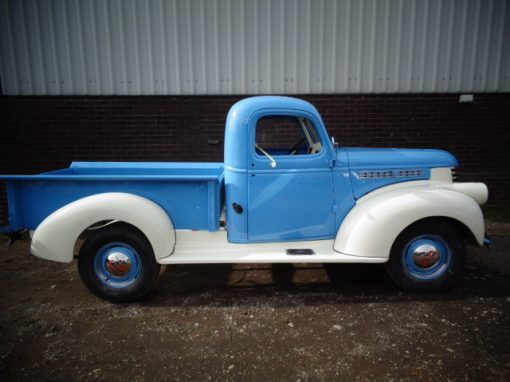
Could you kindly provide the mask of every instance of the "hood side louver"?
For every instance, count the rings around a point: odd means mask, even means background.
[[[358,179],[373,179],[394,178],[403,178],[420,177],[424,174],[422,169],[404,169],[400,170],[367,170],[358,172]]]

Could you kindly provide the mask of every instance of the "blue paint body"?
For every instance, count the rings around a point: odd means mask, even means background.
[[[309,102],[289,97],[264,96],[248,98],[236,103],[228,113],[225,132],[225,162],[221,163],[73,163],[70,168],[32,176],[3,175],[0,180],[6,180],[9,205],[9,227],[4,227],[4,231],[14,231],[24,228],[35,229],[45,217],[57,209],[82,197],[105,192],[126,192],[142,196],[157,203],[168,213],[177,229],[218,230],[221,210],[225,206],[229,241],[238,243],[307,240],[334,238],[341,223],[358,198],[378,188],[395,183],[429,178],[431,167],[455,167],[457,163],[454,157],[444,151],[428,150],[342,148],[333,147],[318,111]],[[267,116],[290,116],[306,118],[314,125],[323,147],[318,153],[310,155],[277,155],[274,169],[268,158],[255,149],[255,130],[258,119]],[[233,207],[234,203],[243,209],[239,214]],[[275,148],[272,153],[284,153]]]
[[[345,188],[338,190],[340,194],[347,195],[349,210],[354,203],[351,193],[350,186],[340,181],[334,181],[334,175],[342,179],[338,174],[341,170],[333,171],[335,153],[318,112],[310,103],[293,98],[268,96],[248,98],[239,102],[232,107],[228,115],[225,136],[225,168],[227,228],[229,241],[239,243],[323,239],[335,237],[337,227],[336,198],[335,185]],[[269,160],[265,156],[258,154],[255,148],[255,129],[257,121],[264,116],[294,116],[308,118],[316,127],[324,147],[320,153],[313,155],[280,155],[276,157],[276,167],[272,168]],[[246,213],[238,214],[232,207],[233,203],[239,204],[245,207]]]
[[[344,148],[348,157],[353,194],[356,199],[375,189],[392,184],[409,181],[430,179],[430,168],[445,167],[455,168],[459,165],[455,157],[446,151],[431,149],[396,149],[392,148],[386,149]],[[375,177],[362,177],[363,173],[375,174]]]

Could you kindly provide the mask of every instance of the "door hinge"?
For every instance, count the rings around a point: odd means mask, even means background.
[[[333,213],[337,213],[338,209],[338,208],[336,204],[332,206],[332,211]]]
[[[335,165],[335,159],[330,159],[329,162],[330,167],[333,168]]]

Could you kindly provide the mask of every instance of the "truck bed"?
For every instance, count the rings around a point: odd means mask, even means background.
[[[33,175],[8,175],[0,177],[0,181],[6,181],[8,204],[9,226],[3,227],[2,231],[11,232],[23,229],[35,229],[46,217],[59,208],[83,197],[106,192],[123,192],[135,194],[146,198],[158,204],[169,214],[176,229],[187,229],[217,231],[224,200],[224,184],[223,163],[170,163],[148,162],[73,162],[69,168]]]

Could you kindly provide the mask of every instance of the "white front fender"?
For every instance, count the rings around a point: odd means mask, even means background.
[[[153,249],[157,259],[169,256],[173,251],[175,244],[175,233],[173,224],[167,213],[157,204],[145,198],[136,195],[125,193],[103,193],[80,199],[57,210],[47,217],[37,228],[32,237],[31,254],[42,258],[59,262],[72,262],[74,246],[80,234],[88,227],[98,222],[108,220],[118,220],[131,224],[140,230],[148,239]]]
[[[396,238],[406,227],[419,220],[430,217],[446,217],[454,219],[462,223],[469,228],[478,243],[483,245],[485,231],[483,215],[480,207],[474,199],[462,193],[448,189],[436,187],[432,185],[421,185],[382,192],[360,199],[357,204],[348,214],[341,225],[337,234],[334,246],[335,251],[354,256],[375,257],[389,257],[391,247]]]

